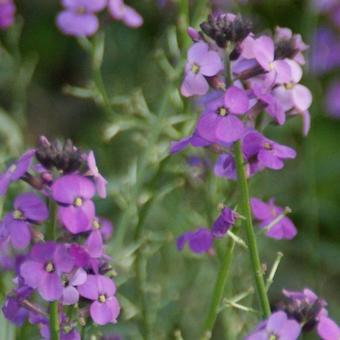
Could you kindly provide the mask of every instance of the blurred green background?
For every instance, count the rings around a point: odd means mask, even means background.
[[[91,99],[72,96],[70,92],[90,97],[95,93],[83,89],[93,89],[90,58],[80,47],[74,38],[63,36],[53,22],[60,7],[58,1],[24,0],[17,2],[19,17],[16,26],[0,34],[1,40],[12,56],[0,52],[0,118],[1,160],[6,161],[34,143],[38,136],[72,138],[77,146],[95,151],[99,168],[109,180],[109,199],[97,203],[99,214],[109,217],[115,223],[119,241],[113,240],[108,250],[113,258],[125,310],[122,319],[117,325],[107,328],[107,332],[122,334],[124,339],[139,339],[140,304],[134,269],[136,258],[140,261],[145,275],[143,283],[154,339],[172,339],[177,329],[181,329],[184,339],[196,339],[209,302],[217,267],[217,259],[209,256],[199,257],[176,252],[174,237],[199,225],[209,226],[217,214],[217,206],[221,202],[236,204],[235,187],[223,179],[212,179],[210,170],[197,177],[197,171],[186,164],[186,157],[193,154],[204,155],[204,151],[189,150],[168,159],[166,151],[171,140],[180,138],[189,132],[198,113],[190,103],[181,100],[176,89],[181,79],[184,51],[178,50],[175,44],[179,13],[177,4],[169,1],[165,7],[158,6],[155,0],[129,1],[144,17],[144,26],[134,31],[102,15],[102,29],[105,33],[105,49],[102,68],[102,76],[112,103],[112,111],[110,115]],[[329,117],[322,104],[329,75],[318,77],[306,71],[303,83],[312,89],[314,96],[311,132],[307,138],[302,138],[299,120],[291,120],[282,128],[274,127],[267,130],[267,136],[298,149],[298,157],[279,172],[264,171],[251,181],[251,191],[254,196],[266,198],[275,197],[278,204],[293,208],[292,218],[300,232],[293,241],[278,241],[260,238],[260,249],[264,263],[272,264],[278,251],[282,251],[284,256],[270,293],[273,302],[279,299],[282,287],[297,291],[307,286],[328,301],[330,314],[335,320],[340,321],[340,246],[340,150],[339,145],[340,121]],[[321,22],[327,24],[327,17],[311,10],[311,5],[305,0],[264,0],[231,7],[252,18],[257,32],[267,31],[278,25],[292,28],[294,32],[303,34],[304,40],[310,45],[313,33]],[[227,309],[218,320],[214,339],[231,338],[238,329],[248,330],[254,322],[247,314],[233,309]],[[238,248],[226,294],[230,297],[248,289],[252,283],[249,271],[247,253]],[[202,1],[192,2],[191,22],[196,25],[207,13]],[[333,70],[331,76],[335,77],[339,70]],[[79,86],[77,90],[66,85]],[[22,24],[22,34],[17,32]]]

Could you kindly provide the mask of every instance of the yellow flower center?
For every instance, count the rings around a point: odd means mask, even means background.
[[[272,334],[270,334],[268,340],[277,340],[278,338],[276,335]]]
[[[78,197],[74,200],[74,204],[77,208],[78,207],[82,206],[83,202],[82,198]]]
[[[54,266],[52,262],[48,262],[45,266],[45,271],[49,273],[53,272],[55,270]]]
[[[268,66],[270,71],[272,71],[274,69],[274,65],[272,61],[271,64],[270,62]]]
[[[288,90],[292,89],[294,86],[294,84],[292,83],[287,83],[286,85],[285,83],[285,88]]]
[[[263,144],[264,149],[268,150],[272,150],[272,145],[270,143],[266,142]]]
[[[104,294],[100,294],[98,298],[98,301],[102,303],[104,303],[106,300],[106,296]]]
[[[96,219],[95,218],[92,224],[93,229],[96,230],[100,229],[101,227],[101,226],[98,220]]]
[[[8,170],[10,173],[14,173],[17,167],[16,164],[12,164],[9,168]]]
[[[78,8],[77,6],[76,13],[79,14],[84,14],[86,12],[85,7],[81,6],[79,6]]]
[[[224,107],[219,107],[217,111],[218,115],[222,116],[226,116],[228,113],[227,109]]]
[[[13,218],[19,220],[17,219],[22,219],[23,217],[23,215],[21,211],[19,210],[14,210],[12,214]]]
[[[195,74],[198,74],[200,70],[200,66],[194,63],[191,67],[191,71]]]

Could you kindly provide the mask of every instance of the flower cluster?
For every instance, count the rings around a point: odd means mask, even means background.
[[[302,67],[305,62],[303,53],[308,47],[302,40],[301,36],[286,28],[277,27],[272,37],[268,35],[255,35],[251,30],[251,25],[249,21],[230,13],[223,13],[209,16],[207,21],[200,24],[201,32],[189,27],[188,33],[193,43],[188,52],[184,78],[181,87],[181,94],[186,97],[200,96],[198,102],[201,113],[197,119],[194,130],[191,135],[172,143],[170,151],[175,154],[190,145],[196,148],[209,148],[218,154],[214,168],[214,175],[232,180],[236,179],[236,168],[233,150],[235,144],[240,142],[246,171],[248,177],[266,169],[279,170],[283,168],[285,161],[296,157],[295,150],[270,139],[262,133],[267,124],[282,125],[290,118],[297,116],[302,118],[304,136],[308,133],[310,126],[310,116],[308,110],[312,101],[312,95],[308,88],[300,83],[303,74]],[[253,217],[260,222],[259,226],[265,230],[267,236],[277,239],[291,239],[297,234],[296,228],[286,215],[287,211],[275,206],[272,200],[267,204],[253,198]],[[188,234],[185,239],[191,238],[192,234]]]
[[[109,15],[115,20],[121,21],[126,25],[133,28],[141,27],[143,20],[136,10],[125,4],[123,0],[61,0],[62,4],[64,8],[58,15],[56,19],[57,26],[64,34],[79,37],[90,36],[96,33],[99,28],[99,21],[97,14],[107,8]]]
[[[15,5],[13,1],[14,0],[2,0],[0,3],[0,30],[2,30],[6,29],[12,25],[14,21],[16,9]]]
[[[281,339],[294,340],[298,338],[301,333],[307,333],[315,330],[321,340],[336,340],[340,338],[340,329],[334,321],[328,317],[328,313],[326,309],[327,304],[324,300],[319,298],[314,292],[308,289],[301,291],[293,291],[283,290],[285,299],[277,305],[277,310],[266,320],[261,322],[251,334],[246,337],[246,340],[271,339]]]
[[[0,192],[3,197],[12,183],[23,181],[30,185],[30,189],[20,194],[13,200],[13,209],[5,214],[0,225],[0,264],[3,269],[12,271],[15,276],[15,288],[8,294],[2,309],[6,318],[17,325],[22,325],[27,319],[30,323],[38,325],[43,338],[49,338],[47,311],[47,303],[56,302],[61,326],[60,335],[61,339],[80,339],[77,329],[80,320],[84,320],[90,316],[95,324],[102,325],[116,322],[121,308],[115,296],[116,286],[108,275],[110,271],[109,258],[105,253],[104,244],[112,235],[112,224],[107,220],[96,215],[93,199],[96,194],[102,198],[106,198],[106,181],[98,171],[93,152],[82,152],[68,139],[64,144],[58,141],[50,142],[42,136],[36,148],[28,150],[17,160],[11,163],[7,169],[0,175]],[[66,313],[65,306],[73,306],[72,313]]]

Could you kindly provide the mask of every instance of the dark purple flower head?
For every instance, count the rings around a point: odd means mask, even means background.
[[[224,207],[217,218],[214,222],[212,226],[211,232],[213,237],[219,238],[223,237],[236,221],[238,214],[234,211],[228,207]]]
[[[58,245],[53,242],[37,243],[33,246],[28,258],[25,262],[23,262],[20,268],[20,273],[27,285],[32,288],[37,289],[42,298],[48,301],[52,301],[60,299],[63,293],[63,285],[61,279],[62,273],[70,273],[74,265],[74,260],[70,255],[66,246],[62,244]]]
[[[97,193],[100,198],[106,198],[106,190],[107,180],[100,174],[98,169],[96,163],[95,157],[93,151],[90,151],[87,157],[87,163],[89,170],[90,171],[86,174],[93,177],[95,182]]]
[[[278,308],[285,311],[289,317],[294,319],[302,324],[302,329],[307,332],[315,328],[318,322],[320,317],[328,315],[325,308],[327,304],[324,300],[319,298],[314,292],[309,289],[305,289],[302,291],[293,291],[283,290],[286,300],[278,304]]]
[[[317,332],[321,339],[324,340],[339,340],[340,338],[340,327],[331,319],[326,316],[321,316],[318,323],[317,328]]]
[[[242,146],[244,155],[245,155],[246,159],[256,159],[260,167],[264,167],[276,170],[282,169],[284,165],[283,159],[294,159],[296,155],[295,150],[286,146],[279,144],[266,138],[258,132],[250,132],[244,137]]]
[[[284,312],[279,311],[272,314],[265,322],[261,322],[254,332],[249,335],[244,339],[249,340],[297,340],[301,332],[301,328],[299,324],[294,320],[290,320]]]
[[[6,214],[0,225],[0,234],[7,234],[10,239],[13,246],[20,249],[25,248],[29,245],[31,238],[30,223],[37,223],[45,221],[48,217],[48,209],[45,203],[36,194],[27,192],[16,197],[14,201],[14,211]]]
[[[127,26],[132,28],[136,28],[140,27],[143,23],[143,19],[139,13],[133,8],[125,4],[123,0],[108,0],[108,10],[113,19],[121,21]]]
[[[86,282],[78,287],[79,292],[81,296],[85,298],[93,301],[90,307],[90,315],[94,322],[100,325],[104,325],[110,323],[115,323],[120,312],[120,307],[118,302],[115,296],[114,296],[116,289],[114,282],[110,279],[102,275],[88,275]]]
[[[214,76],[220,72],[224,67],[220,57],[218,53],[210,49],[208,44],[202,41],[193,44],[188,52],[187,62],[185,68],[185,76],[181,88],[181,92],[183,96],[187,97],[197,95],[204,95],[208,92],[209,88],[208,82],[205,77],[210,77]]]
[[[51,187],[52,195],[53,199],[59,204],[58,209],[58,217],[63,224],[71,233],[76,234],[90,229],[90,224],[95,216],[95,209],[94,204],[91,200],[95,193],[95,187],[91,180],[85,177],[78,175],[67,175],[57,179]]]
[[[89,36],[93,35],[98,30],[99,22],[96,13],[104,9],[108,0],[62,0],[62,3],[65,9],[57,15],[56,22],[58,27],[64,34],[78,37]]]
[[[237,116],[242,115],[249,109],[249,100],[245,91],[234,86],[228,88],[223,96],[207,103],[205,112],[202,114],[197,123],[197,130],[200,136],[212,143],[231,143],[237,141],[243,136],[245,129],[243,124]]]
[[[26,172],[29,168],[31,164],[32,159],[34,155],[35,151],[34,149],[29,149],[31,150],[27,150],[24,154],[22,154],[20,158],[12,164],[11,164],[7,170],[0,175],[0,196],[2,196],[6,194],[8,186],[12,182],[18,181]]]
[[[194,253],[200,254],[207,252],[212,249],[212,244],[213,238],[210,229],[200,227],[193,231],[189,231],[184,233],[177,238],[177,249],[182,250],[187,242],[190,250]]]
[[[12,25],[14,21],[16,9],[13,0],[3,0],[1,1],[0,2],[0,29],[2,30],[6,29]]]
[[[270,228],[266,232],[266,236],[276,239],[291,239],[295,237],[297,233],[297,231],[294,225],[290,219],[284,215],[284,209],[275,205],[273,198],[266,203],[257,198],[253,197],[251,200],[251,206],[253,215],[255,219],[260,222],[259,227],[264,228],[270,226]],[[274,222],[277,220],[276,224]]]

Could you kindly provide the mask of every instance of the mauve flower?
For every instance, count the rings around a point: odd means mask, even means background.
[[[106,192],[107,180],[100,174],[98,169],[96,163],[95,157],[93,151],[90,151],[87,157],[87,163],[89,170],[89,172],[85,175],[93,176],[96,187],[97,193],[100,198],[106,198]]]
[[[14,4],[13,0],[1,0],[0,3],[0,29],[6,29],[12,25],[14,21],[15,14],[16,8]]]
[[[79,293],[76,287],[86,282],[87,278],[87,274],[84,269],[80,268],[79,268],[74,272],[66,274],[65,275],[64,273],[62,278],[64,282],[64,286],[62,296],[62,303],[65,305],[73,305],[77,303],[79,299]]]
[[[19,159],[9,166],[7,170],[0,175],[0,196],[4,196],[7,191],[8,186],[12,182],[18,181],[26,172],[29,168],[31,164],[32,159],[35,153],[35,149],[31,149],[25,152]]]
[[[209,85],[205,77],[210,77],[214,76],[222,70],[224,66],[219,55],[216,51],[210,50],[209,45],[202,41],[193,44],[189,50],[187,58],[187,62],[185,66],[185,76],[183,82],[181,86],[181,94],[186,97],[197,95],[203,95],[207,93],[209,89]]]
[[[181,151],[190,145],[194,147],[202,147],[209,146],[211,143],[200,136],[196,129],[193,134],[189,136],[183,138],[177,141],[175,141],[171,142],[170,147],[170,153],[176,153]]]
[[[259,64],[267,73],[268,78],[272,79],[273,83],[279,84],[288,82],[290,75],[290,70],[289,66],[286,61],[282,60],[275,60],[274,56],[275,56],[274,42],[270,37],[262,36],[256,39],[255,39],[252,46],[254,57]]]
[[[177,238],[177,249],[182,250],[187,242],[190,250],[194,253],[201,254],[209,251],[212,247],[212,242],[213,238],[210,229],[200,227],[193,231],[189,231],[184,233]]]
[[[48,209],[45,203],[36,194],[27,192],[28,193],[23,193],[17,196],[14,201],[14,211],[5,215],[3,220],[0,225],[0,229],[5,230],[0,232],[0,234],[7,233],[13,246],[20,249],[25,248],[29,245],[31,238],[30,223],[39,223],[45,221],[48,217]]]
[[[254,332],[246,337],[245,340],[270,340],[274,339],[279,340],[296,340],[299,336],[301,332],[301,328],[299,324],[294,320],[288,319],[286,313],[279,311],[272,314],[265,322],[261,322],[260,324]]]
[[[243,136],[245,129],[243,124],[237,116],[242,115],[249,109],[249,100],[245,91],[231,85],[225,92],[224,96],[223,96],[208,103],[205,110],[197,122],[197,130],[200,136],[212,143],[217,143],[221,142],[226,143],[231,143],[237,141]]]
[[[143,23],[143,19],[139,13],[133,8],[125,4],[123,0],[108,0],[108,10],[113,19],[121,21],[127,26],[132,28],[136,28],[140,27]]]
[[[87,280],[84,284],[78,286],[78,290],[81,296],[88,299],[93,301],[90,307],[90,315],[94,322],[100,325],[104,325],[110,323],[115,323],[120,311],[120,307],[118,302],[115,296],[116,288],[114,282],[110,279],[102,275],[88,275]]]
[[[58,27],[64,34],[78,37],[87,36],[91,36],[97,31],[99,26],[99,22],[97,16],[94,14],[104,9],[107,3],[107,0],[62,0],[62,3],[65,9],[57,15],[56,22]]]
[[[214,222],[211,229],[212,236],[216,238],[220,238],[223,237],[232,226],[235,222],[237,217],[237,213],[236,213],[231,209],[227,207],[224,207],[217,218]]]
[[[74,261],[64,244],[57,245],[56,243],[48,241],[49,242],[34,244],[27,260],[23,262],[20,268],[20,273],[27,285],[37,290],[43,299],[47,301],[54,301],[60,299],[63,293],[63,285],[61,281],[61,277],[63,273],[70,273],[74,265]]]
[[[95,193],[95,187],[92,181],[85,177],[78,175],[67,175],[57,179],[52,185],[51,190],[53,199],[58,203],[58,216],[60,220],[71,233],[75,234],[89,230],[91,221],[92,221],[95,215],[95,209],[94,204],[91,200]]]
[[[275,205],[272,198],[267,204],[256,197],[251,198],[251,203],[252,213],[255,219],[260,222],[259,227],[263,228],[269,225],[279,216],[284,213],[284,209]],[[279,221],[272,225],[270,229],[266,231],[266,236],[276,239],[291,239],[295,237],[297,233],[297,231],[294,225],[291,220],[287,216],[283,216]]]
[[[283,160],[288,159],[293,159],[296,157],[296,153],[294,149],[288,147],[277,143],[266,138],[258,132],[250,132],[244,137],[242,145],[243,153],[247,159],[252,159],[256,158],[257,161],[261,167],[266,167],[271,169],[278,170],[283,168],[284,164]]]
[[[340,327],[331,319],[326,316],[321,316],[319,320],[319,322],[317,326],[317,330],[318,334],[322,340],[340,340]]]
[[[340,99],[339,101],[340,95],[340,81],[334,81],[328,88],[326,91],[326,96],[325,100],[326,108],[328,112],[328,114],[334,118],[340,118]]]

